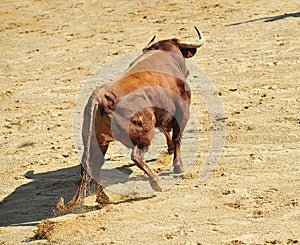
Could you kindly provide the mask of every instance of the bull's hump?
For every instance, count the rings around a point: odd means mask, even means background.
[[[125,73],[124,76],[128,76],[135,73],[148,72],[154,73],[165,74],[185,80],[185,71],[182,70],[182,68],[185,68],[185,60],[181,55],[174,53],[158,50],[151,50],[142,55],[136,59]]]

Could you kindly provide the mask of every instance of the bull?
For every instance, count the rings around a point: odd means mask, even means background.
[[[104,162],[104,157],[111,141],[117,140],[132,150],[131,159],[148,176],[150,184],[153,190],[158,192],[162,191],[157,173],[150,168],[143,158],[150,146],[154,135],[155,128],[159,128],[166,136],[169,154],[174,154],[173,161],[173,171],[178,174],[184,171],[180,153],[180,144],[183,131],[188,121],[191,96],[191,91],[186,79],[189,73],[186,65],[185,58],[193,57],[199,47],[203,45],[205,41],[202,33],[195,27],[199,40],[195,42],[183,42],[176,38],[162,40],[154,43],[155,36],[142,51],[141,55],[133,61],[123,75],[116,80],[96,88],[90,97],[84,111],[82,134],[84,149],[81,161],[81,179],[75,195],[71,201],[65,205],[62,200],[58,205],[59,210],[67,210],[82,203],[89,185],[93,182],[95,186],[96,200],[100,206],[109,203],[109,199],[99,182],[100,169]]]

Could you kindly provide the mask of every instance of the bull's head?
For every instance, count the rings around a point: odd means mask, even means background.
[[[152,39],[146,46],[147,47],[143,48],[143,53],[144,53],[150,50],[161,50],[169,52],[178,52],[179,49],[185,58],[189,58],[193,56],[194,56],[197,51],[197,48],[201,47],[205,42],[205,40],[202,33],[195,27],[197,33],[199,38],[199,40],[195,42],[183,42],[176,38],[175,38],[164,40],[159,41],[153,44],[152,44],[155,39],[155,35]]]

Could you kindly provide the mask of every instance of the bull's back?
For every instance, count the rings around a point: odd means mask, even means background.
[[[152,50],[143,54],[134,61],[130,66],[125,73],[127,75],[135,73],[149,71],[153,73],[160,74],[166,74],[180,79],[185,81],[187,74],[188,74],[184,57],[180,54],[158,50]]]
[[[183,97],[187,99],[188,96],[185,95],[185,92],[189,90],[189,88],[187,84],[184,80],[174,76],[167,74],[148,71],[144,71],[126,75],[122,77],[117,81],[113,83],[109,90],[114,92],[118,97],[122,97],[126,96],[136,90],[141,89],[147,87],[154,87],[166,89]]]

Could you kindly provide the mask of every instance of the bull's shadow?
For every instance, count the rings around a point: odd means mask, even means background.
[[[57,202],[62,196],[67,202],[71,199],[75,193],[80,179],[80,166],[75,166],[73,167],[65,168],[54,171],[36,174],[32,171],[29,171],[25,174],[26,178],[32,179],[33,181],[16,188],[16,190],[4,199],[0,204],[0,226],[36,225],[40,221],[49,217],[53,217]],[[117,169],[124,173],[122,178],[111,178],[115,169],[102,169],[102,174],[104,177],[104,181],[110,185],[124,183],[131,181],[135,181],[135,177],[128,176],[131,172],[130,167],[133,165],[126,165]],[[133,199],[127,200],[132,201]]]

